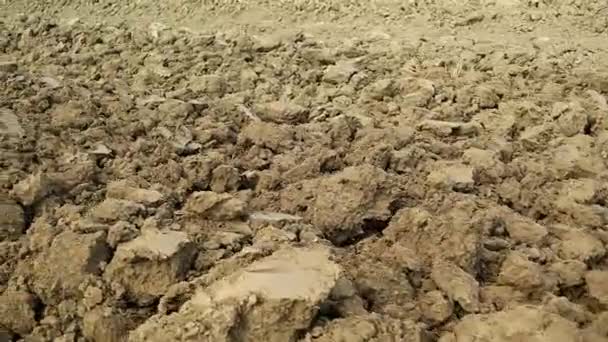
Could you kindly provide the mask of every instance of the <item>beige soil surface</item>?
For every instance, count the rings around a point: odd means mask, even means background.
[[[329,342],[608,342],[608,1],[567,0],[228,0],[0,0],[0,341],[120,342],[214,341]]]

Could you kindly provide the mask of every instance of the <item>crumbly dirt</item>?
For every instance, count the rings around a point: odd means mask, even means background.
[[[0,341],[174,341],[423,342],[540,341],[608,342],[608,296],[608,5],[606,1],[551,0],[428,0],[232,1],[0,0]]]

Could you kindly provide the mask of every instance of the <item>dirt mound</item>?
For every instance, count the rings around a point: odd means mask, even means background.
[[[457,342],[485,340],[606,341],[605,315],[608,299],[606,158],[608,154],[608,39],[598,34],[606,28],[600,3],[517,1],[471,2],[449,7],[446,1],[376,2],[365,5],[357,1],[244,3],[138,1],[128,4],[103,0],[60,3],[46,8],[40,1],[6,2],[3,13],[29,12],[0,22],[0,339],[51,341],[428,341]],[[221,23],[222,15],[256,7],[260,13],[276,8],[278,18],[265,22],[261,16]],[[209,9],[209,22],[187,29],[174,24],[176,20],[198,20]],[[55,20],[50,14],[79,9],[80,20]],[[286,20],[305,13],[292,25]]]

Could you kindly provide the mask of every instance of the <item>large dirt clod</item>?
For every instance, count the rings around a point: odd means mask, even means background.
[[[145,230],[139,237],[118,246],[114,256],[105,271],[104,277],[110,281],[118,283],[123,286],[132,300],[143,305],[148,303],[164,294],[171,285],[183,279],[190,267],[195,253],[194,246],[185,233],[170,231]]]
[[[315,247],[304,249],[296,249],[290,248],[278,251],[273,255],[252,264],[248,267],[199,290],[177,313],[162,317],[154,317],[131,333],[130,341],[157,341],[193,339],[207,341],[231,341],[235,338],[242,341],[297,341],[298,332],[309,326],[319,309],[319,305],[327,299],[340,273],[340,267],[329,260],[330,254],[326,248]]]

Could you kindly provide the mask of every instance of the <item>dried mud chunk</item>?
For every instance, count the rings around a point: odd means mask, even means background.
[[[418,298],[419,304],[420,309],[423,317],[432,323],[440,323],[448,319],[452,315],[453,311],[453,304],[449,299],[445,298],[444,294],[440,291],[431,291],[424,294]]]
[[[108,230],[107,242],[113,249],[121,243],[129,241],[135,238],[139,235],[139,230],[135,226],[128,222],[123,221],[119,221],[110,227]]]
[[[460,322],[456,324],[453,330],[453,339],[447,340],[453,342],[463,342],[486,341],[499,342],[526,341],[544,342],[567,341],[579,341],[580,332],[577,328],[577,324],[552,313],[547,312],[532,306],[519,306],[509,310],[487,314],[467,315]]]
[[[21,181],[14,186],[12,191],[14,196],[24,205],[31,205],[50,194],[54,189],[53,183],[49,177],[45,173],[38,172]]]
[[[262,37],[253,37],[253,50],[260,52],[269,52],[278,48],[283,44],[280,38],[275,36],[264,36]]]
[[[519,252],[513,251],[508,254],[502,265],[498,279],[499,283],[512,286],[519,288],[528,290],[537,288],[543,285],[544,281],[541,266],[533,262],[528,260],[526,256]]]
[[[184,158],[181,164],[184,174],[195,189],[206,189],[210,183],[213,170],[222,163],[222,155],[212,153],[208,153],[208,156],[204,157],[199,155],[192,155]]]
[[[519,141],[526,150],[532,151],[545,148],[547,143],[552,137],[553,130],[550,125],[542,124],[536,126],[528,127],[522,132],[519,137]]]
[[[431,167],[432,170],[427,177],[429,184],[433,186],[447,189],[451,189],[463,191],[470,190],[474,185],[473,172],[473,168],[460,164],[454,164],[442,162],[436,162]]]
[[[245,145],[250,143],[263,148],[267,148],[275,152],[285,148],[289,148],[293,139],[293,133],[291,129],[286,126],[279,125],[271,123],[259,122],[252,122],[242,130],[239,136],[239,142]]]
[[[519,243],[524,243],[532,245],[540,242],[547,236],[548,232],[547,228],[531,220],[517,216],[511,216],[506,219],[506,229],[510,238]]]
[[[24,232],[25,228],[25,218],[23,208],[18,204],[9,200],[2,200],[0,197],[0,242],[5,241],[10,241],[18,239]]]
[[[385,169],[389,163],[393,163],[394,150],[403,148],[413,139],[414,131],[408,127],[399,127],[383,129],[375,128],[364,128],[356,132],[355,139],[348,154],[345,158],[346,162],[352,165],[356,165],[366,163]]]
[[[145,230],[141,236],[129,242],[119,245],[112,260],[105,271],[104,277],[110,281],[116,282],[124,286],[129,296],[139,304],[145,304],[165,293],[169,286],[183,279],[191,265],[195,252],[194,246],[185,233],[172,231],[164,232],[156,230]]]
[[[387,173],[380,169],[369,165],[362,165],[355,167],[349,167],[333,175],[312,180],[306,180],[287,187],[281,194],[281,206],[285,212],[297,212],[301,208],[306,208],[302,216],[310,221],[315,226],[324,232],[325,236],[336,244],[341,244],[364,233],[365,224],[369,223],[386,221],[391,217],[390,206],[395,197],[392,193],[393,185]],[[337,196],[341,197],[339,201],[336,201]]]
[[[525,294],[517,290],[510,286],[490,285],[492,286],[485,286],[480,289],[480,297],[482,302],[488,304],[492,304],[497,310],[501,310],[515,303],[523,303],[527,297]]]
[[[31,269],[32,288],[45,304],[56,304],[65,298],[76,297],[80,292],[79,288],[86,279],[101,274],[102,266],[111,257],[110,250],[105,241],[105,234],[101,232],[90,234],[77,234],[73,232],[67,231],[56,236],[49,248],[38,256]]]
[[[578,323],[583,324],[587,323],[591,321],[592,314],[586,310],[584,306],[579,304],[572,303],[567,297],[560,297],[549,294],[546,298],[543,299],[544,304],[544,309],[549,312],[555,313],[567,319]]]
[[[421,342],[428,341],[429,335],[426,331],[423,325],[409,320],[400,320],[380,315],[361,315],[332,320],[324,329],[321,336],[314,338],[314,342],[373,342],[377,341],[388,342]]]
[[[107,198],[102,202],[90,210],[90,213],[93,218],[102,222],[127,221],[132,217],[135,216],[144,211],[144,206],[135,202],[127,200],[121,200],[113,198]]]
[[[447,294],[450,299],[458,303],[466,312],[477,312],[479,309],[479,285],[476,279],[456,265],[446,262],[435,262],[431,272],[431,278],[440,289]]]
[[[52,110],[51,115],[51,124],[58,128],[83,128],[92,123],[93,121],[93,117],[87,115],[82,107],[83,106],[76,102],[70,102],[58,105]]]
[[[500,98],[494,89],[488,86],[478,86],[475,91],[477,97],[478,105],[479,103],[479,108],[483,109],[496,108],[500,102]]]
[[[398,264],[390,264],[380,260],[375,260],[368,254],[362,255],[352,256],[348,263],[349,267],[345,265],[345,270],[353,281],[361,295],[369,301],[371,311],[389,315],[395,318],[406,318],[410,313],[413,308],[411,304],[415,297],[415,291],[410,283],[407,275]]]
[[[587,286],[588,291],[590,296],[596,299],[601,303],[608,306],[608,271],[591,270],[585,274],[585,279]]]
[[[23,137],[25,132],[24,132],[23,128],[19,122],[17,115],[11,110],[4,108],[0,108],[0,138],[8,137],[10,139],[19,139]]]
[[[236,191],[239,187],[241,183],[241,175],[237,169],[231,166],[226,165],[222,165],[215,168],[212,172],[212,176],[210,184],[210,189],[215,192],[219,193],[226,192]]]
[[[82,321],[83,325],[82,332],[85,338],[91,341],[100,342],[126,342],[128,334],[128,323],[125,317],[118,313],[113,312],[111,308],[99,307],[85,313]]]
[[[347,83],[353,75],[359,71],[354,62],[350,61],[338,61],[335,65],[329,66],[325,69],[323,76],[323,81],[332,84],[338,84]]]
[[[3,58],[0,62],[0,72],[7,73],[13,73],[17,71],[18,69],[18,65],[16,61],[12,60],[6,60]]]
[[[421,261],[430,265],[439,255],[466,270],[473,270],[476,263],[480,239],[478,231],[469,221],[473,214],[470,208],[470,203],[456,200],[453,209],[438,215],[434,215],[424,210],[416,208],[409,208],[399,211],[393,218],[383,233],[390,241],[398,241],[408,248],[416,252]]]
[[[254,212],[249,215],[249,221],[253,227],[259,227],[269,225],[281,227],[287,224],[296,223],[301,221],[303,217],[281,213],[267,212]]]
[[[505,168],[503,163],[499,159],[496,152],[474,148],[469,148],[463,154],[463,158],[466,163],[474,168],[474,173],[479,180],[480,183],[494,183],[499,181],[505,173]]]
[[[184,207],[186,211],[199,215],[203,218],[213,220],[229,220],[238,219],[244,217],[246,213],[246,204],[239,199],[228,194],[220,194],[210,191],[194,192],[188,199]]]
[[[588,122],[588,118],[584,108],[578,102],[574,102],[570,103],[555,103],[552,112],[552,116],[557,118],[557,124],[562,134],[568,137],[570,137],[584,132]]]
[[[155,205],[160,203],[163,199],[163,194],[157,191],[138,188],[137,187],[129,186],[126,181],[116,181],[108,184],[106,192],[106,197],[111,198],[131,201],[146,205]]]
[[[576,260],[565,260],[553,263],[549,268],[549,270],[557,274],[559,283],[563,286],[567,287],[579,285],[584,282],[583,278],[585,273],[587,269],[587,266],[584,262]]]
[[[391,97],[397,94],[398,90],[398,86],[394,79],[383,79],[375,82],[370,85],[364,89],[364,95],[375,100],[381,100],[385,97]]]
[[[32,331],[36,324],[37,324],[35,314],[36,298],[31,294],[27,292],[8,288],[0,297],[0,326],[6,327],[8,329],[13,332],[21,335],[25,335]]]
[[[591,259],[602,257],[606,252],[603,244],[600,240],[589,234],[581,230],[574,229],[564,233],[561,237],[562,241],[559,245],[559,249],[558,252],[560,257],[564,259],[573,259],[585,262]]]
[[[552,150],[553,158],[551,158],[552,165],[563,177],[580,178],[591,178],[605,171],[605,167],[603,159],[595,152],[594,145],[594,138],[586,135],[577,135],[563,140],[561,145]]]
[[[594,321],[589,325],[588,329],[598,334],[603,337],[608,337],[608,312],[604,311],[604,312],[599,313]],[[604,340],[599,340],[602,341]],[[596,341],[591,341],[594,342]]]
[[[184,119],[188,117],[195,109],[193,104],[186,102],[174,99],[168,99],[162,103],[158,107],[158,111],[161,115],[160,119]]]
[[[477,124],[473,123],[451,122],[446,121],[430,120],[424,120],[416,127],[420,130],[425,131],[429,131],[440,137],[455,136],[471,136],[479,134],[480,128]]]
[[[263,120],[281,124],[298,124],[308,122],[309,113],[308,109],[295,103],[283,101],[276,101],[265,104],[256,106],[256,111],[259,117]]]
[[[227,276],[200,290],[175,313],[168,316],[154,316],[131,333],[130,341],[135,342],[143,341],[150,342],[176,341],[189,339],[204,341],[228,341],[237,336],[239,340],[280,342],[297,340],[298,332],[309,327],[318,311],[318,306],[326,300],[340,275],[340,267],[329,259],[330,255],[328,248],[318,247],[301,249],[285,248],[270,256],[255,262],[243,270]]]
[[[218,75],[204,75],[193,78],[190,82],[190,88],[194,91],[204,92],[208,94],[221,96],[225,94],[227,87],[226,82],[224,78]]]

